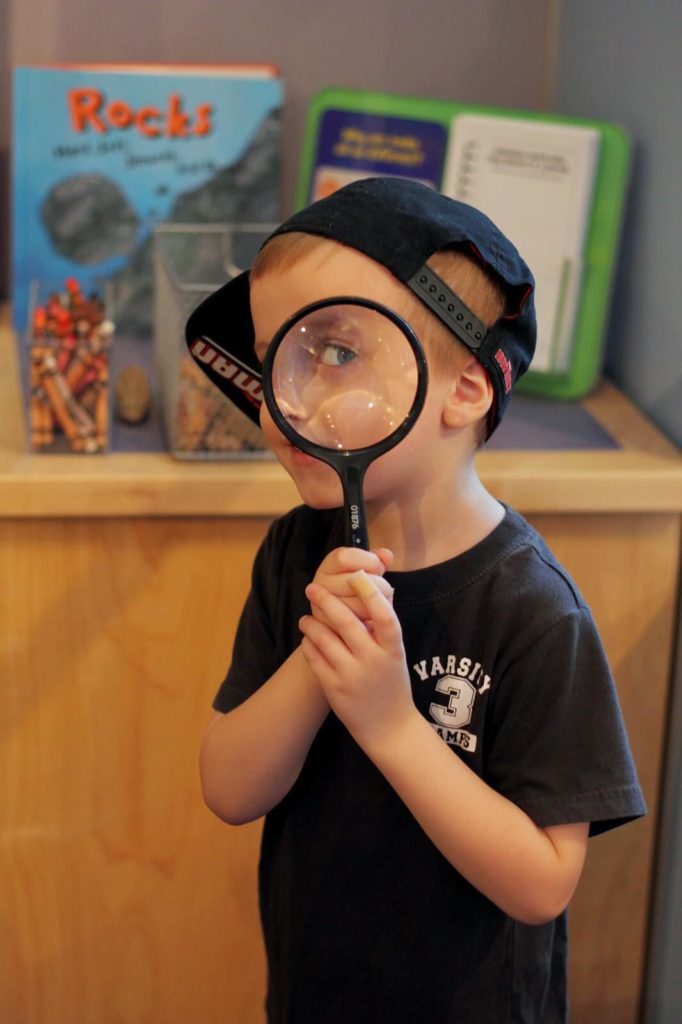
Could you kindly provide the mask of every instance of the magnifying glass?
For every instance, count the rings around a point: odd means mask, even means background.
[[[427,386],[427,365],[422,346],[409,324],[396,312],[371,300],[355,297],[335,297],[308,304],[280,327],[268,348],[263,367],[263,395],[269,412],[278,429],[294,446],[335,468],[343,487],[345,546],[369,548],[362,485],[368,465],[400,442],[413,426],[423,407]]]

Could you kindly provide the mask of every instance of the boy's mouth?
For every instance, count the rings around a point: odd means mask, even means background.
[[[305,452],[288,440],[286,442],[286,449],[293,464],[299,466],[305,467],[314,465],[321,466],[325,464],[322,461],[311,455]]]
[[[319,463],[319,460],[312,456],[304,452],[299,448],[290,443],[289,447],[291,452],[291,456],[295,464],[300,465],[309,465],[315,463]]]

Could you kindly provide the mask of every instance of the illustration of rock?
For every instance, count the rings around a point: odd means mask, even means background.
[[[208,224],[262,222],[277,222],[279,218],[280,162],[280,109],[275,109],[264,118],[248,146],[234,163],[223,168],[201,186],[177,196],[166,219],[166,223],[204,223]],[[152,332],[153,298],[154,291],[153,240],[149,235],[133,254],[126,267],[113,277],[115,317],[119,333],[140,337],[150,336]],[[191,244],[186,241],[178,246],[179,256],[192,270],[193,280],[219,281],[228,279],[224,269],[215,265],[215,239],[193,236]],[[182,277],[182,265],[176,265],[173,270]],[[251,254],[242,256],[247,267]]]
[[[93,265],[117,256],[125,255],[133,249],[140,221],[124,194],[114,182],[101,174],[78,174],[62,180],[51,188],[41,206],[41,219],[56,250],[66,258],[82,265]]]

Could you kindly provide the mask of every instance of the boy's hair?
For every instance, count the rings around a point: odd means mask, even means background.
[[[433,254],[426,262],[488,328],[506,312],[506,297],[500,281],[470,253],[459,247],[448,247]],[[405,287],[401,286],[403,300],[397,312],[404,316],[424,346],[431,369],[438,373],[446,374],[458,369],[470,355],[469,351],[437,317]],[[277,235],[266,243],[255,258],[250,275],[254,281],[268,273],[286,270],[323,245],[343,245],[315,235],[309,235],[302,232],[293,232],[283,235]],[[488,432],[486,416],[476,425],[475,438],[477,447],[483,444]]]

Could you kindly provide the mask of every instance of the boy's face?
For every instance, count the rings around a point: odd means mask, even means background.
[[[251,309],[255,330],[257,355],[262,360],[273,336],[286,320],[303,307],[318,300],[342,295],[363,297],[385,305],[408,318],[407,291],[390,272],[359,252],[321,239],[320,244],[290,267],[265,274],[251,282]],[[445,381],[431,379],[425,406],[412,431],[393,449],[375,461],[368,469],[364,490],[368,504],[375,500],[394,501],[409,500],[411,490],[417,493],[432,482],[430,477],[444,469],[442,458],[437,461],[441,424],[439,401],[442,397]],[[261,425],[269,445],[296,484],[303,500],[314,508],[330,508],[342,505],[342,488],[336,472],[329,466],[295,448],[280,432],[263,403],[261,410]]]

